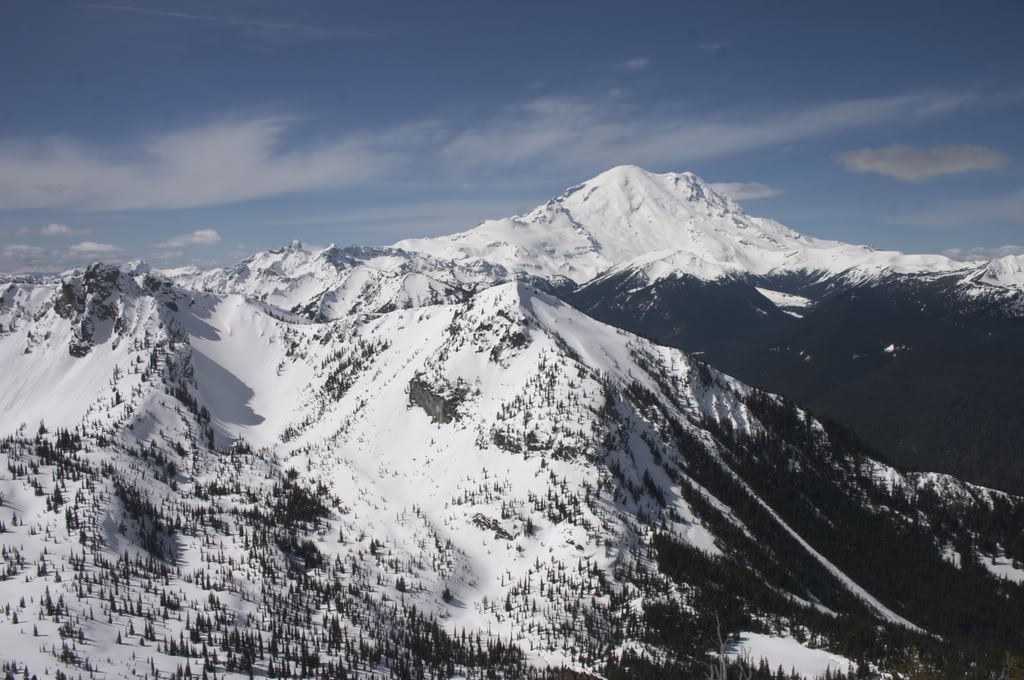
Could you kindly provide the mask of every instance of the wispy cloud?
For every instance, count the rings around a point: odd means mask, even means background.
[[[1010,256],[1019,256],[1024,255],[1024,245],[1002,245],[1004,246],[989,247],[953,248],[943,251],[943,254],[953,259],[966,261],[989,260]]]
[[[508,108],[490,120],[456,134],[441,152],[449,162],[478,169],[495,169],[530,163],[542,163],[546,167],[595,171],[623,163],[660,167],[680,164],[749,151],[871,125],[928,118],[974,104],[973,94],[950,92],[927,92],[885,97],[844,100],[789,109],[699,116],[652,114],[609,100],[562,97],[537,98]]]
[[[370,207],[310,216],[287,221],[270,223],[264,226],[311,227],[342,227],[348,244],[373,245],[386,245],[406,237],[437,236],[476,226],[484,219],[496,219],[519,213],[534,206],[536,196],[520,197],[471,197],[446,200],[430,200]]]
[[[17,260],[34,261],[45,256],[49,253],[48,249],[42,247],[22,244],[10,244],[3,247],[2,252],[3,257]]]
[[[903,181],[920,182],[937,176],[983,170],[996,170],[1006,166],[1008,162],[1007,156],[1001,152],[984,146],[962,144],[958,145],[943,145],[922,149],[900,144],[876,149],[864,148],[840,153],[837,157],[849,172],[876,173]]]
[[[158,244],[159,247],[176,249],[191,246],[208,246],[218,244],[222,239],[221,235],[216,230],[207,228],[197,230],[187,233],[180,234]]]
[[[723,57],[728,55],[729,49],[729,43],[722,41],[706,41],[698,44],[698,48],[703,51],[711,54],[717,57]]]
[[[36,227],[21,226],[16,231],[17,236],[37,235],[45,237],[70,237],[77,232],[66,225],[58,223],[49,223]]]
[[[116,245],[89,241],[84,241],[73,245],[68,249],[69,253],[73,255],[88,257],[119,257],[124,254],[124,250]]]
[[[66,225],[57,223],[51,223],[44,225],[39,229],[39,233],[44,236],[51,237],[64,237],[71,236],[74,232],[71,228]]]
[[[616,65],[618,69],[631,72],[638,72],[647,69],[653,62],[653,58],[648,56],[636,57],[628,59]]]
[[[502,109],[478,123],[460,128],[429,119],[389,128],[311,137],[300,118],[283,116],[223,119],[189,128],[154,134],[114,148],[92,146],[66,138],[0,141],[0,206],[7,210],[61,206],[92,210],[167,209],[206,206],[301,192],[399,183],[413,177],[429,177],[431,182],[455,188],[466,182],[490,182],[498,174],[506,185],[528,176],[536,185],[538,176],[564,181],[581,178],[619,164],[632,163],[655,169],[680,170],[706,159],[742,153],[872,125],[924,119],[978,104],[979,97],[971,93],[929,92],[875,98],[844,100],[790,108],[695,115],[648,111],[615,96],[533,98]]]
[[[127,251],[113,244],[84,241],[63,249],[26,244],[9,244],[0,248],[0,271],[12,273],[39,272],[58,272],[77,266],[82,266],[97,260],[104,260],[110,262],[121,262],[127,259]]]
[[[322,139],[305,147],[286,146],[284,139],[296,122],[287,118],[258,118],[244,120],[224,120],[207,125],[161,134],[140,141],[115,159],[112,150],[92,148],[67,139],[55,138],[33,143],[0,142],[0,204],[9,209],[65,205],[99,210],[195,207],[265,197],[285,193],[351,186],[366,182],[406,159],[413,148],[431,133],[427,124]]]
[[[127,5],[84,3],[78,3],[73,6],[87,9],[109,11],[124,12],[187,21],[226,25],[263,33],[287,33],[326,37],[332,36],[373,37],[374,34],[366,31],[291,23],[256,20],[235,16],[225,16],[207,15],[136,7]]]
[[[779,196],[782,192],[779,190],[764,184],[756,182],[734,182],[730,183],[714,183],[711,185],[713,189],[731,198],[736,201],[761,199]]]
[[[1024,188],[1008,193],[984,198],[948,201],[920,210],[895,214],[886,218],[886,222],[893,224],[942,228],[950,228],[994,224],[1024,224]]]

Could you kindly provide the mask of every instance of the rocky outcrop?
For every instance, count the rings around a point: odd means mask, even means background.
[[[409,382],[409,395],[410,403],[420,407],[428,414],[435,423],[450,423],[458,418],[458,407],[464,399],[466,390],[460,387],[441,386],[433,385],[425,379],[424,375],[418,374]]]
[[[74,334],[69,343],[68,351],[74,357],[85,357],[95,345],[94,336],[96,321],[112,320],[116,323],[118,319],[117,298],[111,294],[120,287],[121,273],[118,267],[96,263],[89,266],[80,277],[71,277],[63,280],[54,304],[54,309],[61,317],[71,320],[74,325]]]

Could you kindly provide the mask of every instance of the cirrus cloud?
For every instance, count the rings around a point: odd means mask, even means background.
[[[48,237],[68,237],[74,235],[75,231],[66,225],[57,223],[49,223],[36,227],[30,227],[24,226],[17,229],[16,233],[18,236],[37,235]]]
[[[952,259],[966,261],[991,260],[1009,256],[1019,256],[1024,255],[1024,245],[1002,245],[1004,246],[988,247],[953,248],[943,251],[943,254]]]
[[[645,109],[618,95],[536,97],[503,108],[472,124],[456,125],[427,119],[380,129],[329,134],[314,138],[297,117],[232,118],[187,128],[160,132],[113,147],[98,147],[67,138],[0,141],[0,204],[3,210],[60,207],[94,210],[176,209],[215,205],[306,192],[421,181],[457,185],[468,180],[482,181],[488,173],[516,173],[535,182],[540,172],[549,180],[565,181],[625,163],[678,171],[697,161],[758,150],[867,126],[930,118],[982,103],[987,98],[974,92],[930,91],[775,108],[701,113]]]
[[[410,151],[432,133],[432,123],[425,122],[367,133],[345,134],[300,147],[286,142],[297,120],[279,117],[219,121],[211,124],[152,135],[120,151],[94,148],[62,137],[30,142],[0,142],[0,205],[7,209],[70,206],[99,210],[186,208],[234,202],[296,192],[355,186],[377,177],[409,156]]]
[[[779,196],[782,192],[779,190],[759,182],[724,182],[720,183],[714,183],[710,185],[714,190],[736,201],[761,199]]]
[[[898,213],[887,217],[885,221],[891,224],[941,228],[951,228],[992,224],[1024,224],[1024,188],[1011,192],[979,198],[955,200],[948,201],[916,210]]]
[[[926,119],[978,104],[980,97],[972,92],[919,92],[887,97],[852,99],[784,109],[702,115],[651,113],[612,100],[572,97],[541,97],[508,107],[483,123],[455,132],[440,150],[443,160],[465,172],[493,171],[531,164],[550,170],[571,170],[578,173],[597,172],[626,162],[647,167],[669,166],[680,170],[680,164],[756,150],[858,128],[897,121]]]
[[[943,145],[920,149],[902,144],[897,144],[876,149],[864,148],[840,153],[837,157],[847,170],[860,173],[871,172],[894,178],[901,181],[920,182],[938,176],[973,171],[996,170],[1006,166],[1008,162],[1007,156],[1001,152],[987,147],[967,144]]]
[[[32,259],[41,257],[46,255],[49,251],[43,247],[20,244],[10,244],[3,247],[1,252],[5,258],[21,258]]]
[[[63,249],[59,249],[27,244],[10,244],[0,248],[0,272],[11,273],[44,272],[59,272],[75,266],[81,266],[101,259],[113,262],[122,262],[128,258],[125,250],[112,244],[89,241],[84,241]]]
[[[157,245],[162,248],[180,248],[190,246],[206,246],[218,244],[222,239],[221,235],[216,230],[207,228],[205,229],[200,229],[187,233],[179,234]]]
[[[636,57],[634,58],[628,59],[618,64],[618,68],[625,71],[638,72],[647,69],[653,62],[653,57]]]
[[[64,224],[54,223],[50,223],[40,227],[39,232],[41,235],[51,237],[63,237],[70,236],[74,233],[72,229]]]
[[[111,244],[88,241],[84,241],[73,245],[68,249],[70,254],[79,256],[94,257],[100,257],[121,256],[125,253],[121,247]]]

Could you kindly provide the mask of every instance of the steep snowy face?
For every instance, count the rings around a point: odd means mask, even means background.
[[[4,389],[0,391],[0,410],[4,434],[9,434],[22,425],[34,426],[44,419],[54,426],[73,427],[100,404],[124,397],[109,385],[110,375],[128,373],[131,356],[160,338],[168,338],[180,297],[165,280],[146,275],[132,276],[113,265],[93,264],[83,271],[44,283],[3,285],[0,289],[0,352]]]
[[[817,271],[833,275],[855,269],[861,277],[877,276],[880,272],[946,271],[965,266],[942,256],[916,256],[806,237],[770,219],[754,217],[692,173],[654,174],[634,166],[620,166],[604,172],[524,215],[484,223],[464,233],[433,239],[414,239],[398,242],[397,247],[431,254],[461,262],[495,262],[511,270],[544,277],[563,276],[582,284],[611,267],[638,258],[637,267],[654,267],[660,276],[672,272],[704,278],[718,278],[732,272],[759,274],[794,271]]]
[[[460,301],[465,299],[469,290],[510,277],[501,267],[483,263],[473,267],[459,266],[421,254],[409,253],[394,248],[334,247],[310,251],[296,241],[285,248],[261,252],[232,267],[205,271],[194,268],[167,270],[162,272],[178,285],[202,291],[237,294],[259,299],[317,321],[335,319],[359,312],[376,313],[397,309]]]

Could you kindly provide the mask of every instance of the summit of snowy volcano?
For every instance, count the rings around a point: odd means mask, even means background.
[[[525,214],[486,222],[466,232],[440,238],[404,240],[395,245],[406,250],[419,251],[465,263],[483,261],[500,265],[512,271],[543,277],[563,276],[582,284],[612,267],[642,257],[644,266],[651,264],[651,253],[659,252],[671,261],[659,268],[661,272],[667,268],[702,278],[717,278],[728,272],[763,274],[792,271],[819,271],[831,275],[855,269],[867,276],[883,272],[945,271],[963,268],[965,264],[942,256],[916,256],[807,237],[771,219],[750,216],[737,204],[691,172],[656,174],[631,165],[615,167],[567,191]]]

